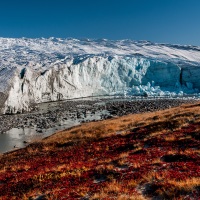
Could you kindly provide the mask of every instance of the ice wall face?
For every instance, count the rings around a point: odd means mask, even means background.
[[[68,61],[63,65],[55,66],[48,69],[42,72],[35,71],[30,68],[24,68],[16,73],[13,82],[14,83],[10,89],[8,98],[5,104],[5,112],[14,112],[28,110],[31,104],[50,101],[57,101],[57,100],[90,96],[97,95],[106,95],[119,93],[123,93],[125,87],[131,87],[134,85],[139,85],[143,82],[142,78],[145,74],[150,64],[150,62],[144,59],[128,58],[125,59],[121,58],[112,58],[97,56],[93,56],[83,60],[72,59]]]
[[[129,93],[134,94],[142,94],[146,93],[154,95],[161,94],[167,90],[177,93],[182,90],[186,92],[197,92],[194,88],[200,89],[200,81],[198,77],[200,70],[198,66],[200,59],[200,52],[198,47],[187,47],[183,46],[155,44],[144,41],[140,42],[136,42],[127,40],[121,41],[95,40],[55,39],[56,38],[44,39],[10,39],[0,38],[0,72],[0,108],[2,113],[15,113],[30,110],[31,106],[36,103],[97,95],[123,94],[125,90]]]

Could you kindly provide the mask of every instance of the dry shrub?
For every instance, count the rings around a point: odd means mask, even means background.
[[[180,181],[174,180],[167,180],[168,183],[174,187],[175,187],[179,190],[190,191],[192,191],[195,187],[200,186],[200,178],[198,177],[191,177],[193,178],[189,178],[185,180],[178,180]]]

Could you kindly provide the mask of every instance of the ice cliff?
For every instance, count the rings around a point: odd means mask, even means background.
[[[103,39],[101,40],[93,40],[85,39],[79,40],[70,38],[66,39],[54,38],[27,39],[27,38],[14,39],[10,38],[0,38],[0,108],[2,113],[15,113],[30,110],[31,105],[43,102],[98,95],[126,94],[149,95],[168,95],[188,93],[198,93],[200,88],[200,81],[199,77],[200,71],[200,47],[194,46],[187,46],[164,44],[157,44],[146,41],[137,41],[126,40],[112,41]]]

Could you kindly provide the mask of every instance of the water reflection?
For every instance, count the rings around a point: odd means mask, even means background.
[[[101,115],[104,114],[108,113],[107,111],[103,110],[95,113],[96,114],[91,115],[91,113],[86,116],[85,118],[79,119],[74,119],[62,120],[57,123],[56,124],[53,128],[45,129],[43,129],[41,133],[38,133],[35,126],[31,128],[13,128],[5,133],[6,134],[0,134],[0,153],[4,153],[18,148],[22,148],[26,146],[28,144],[32,142],[40,140],[45,137],[47,137],[60,130],[63,130],[80,124],[83,120],[86,121],[99,120],[101,119]]]

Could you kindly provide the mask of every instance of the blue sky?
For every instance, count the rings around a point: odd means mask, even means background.
[[[0,5],[0,37],[27,37],[31,38],[42,37],[60,37],[64,38],[68,37],[81,38],[104,38],[116,40],[120,39],[149,40],[154,42],[165,43],[187,44],[200,45],[200,0],[1,0]]]

